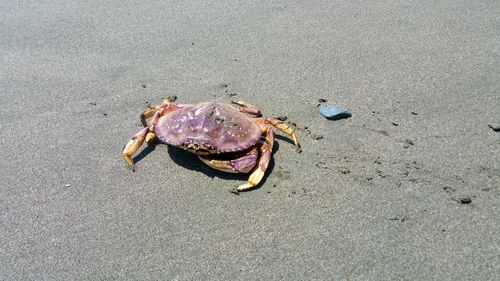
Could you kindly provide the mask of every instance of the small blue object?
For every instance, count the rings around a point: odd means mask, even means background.
[[[346,118],[348,118],[352,116],[351,112],[343,108],[338,107],[334,105],[324,105],[319,108],[321,114],[325,117],[330,120],[336,120]]]

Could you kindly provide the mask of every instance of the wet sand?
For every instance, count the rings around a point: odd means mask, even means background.
[[[121,1],[112,4],[32,1],[18,4],[0,0],[0,114],[1,118],[0,233],[0,280],[337,280],[492,280],[499,277],[499,238],[500,134],[487,125],[500,122],[499,5],[493,1],[457,3],[448,0],[437,3],[424,1],[370,1],[366,3],[347,1],[240,3],[213,1],[148,3]],[[271,166],[261,187],[235,196],[229,189],[243,183],[247,177],[212,171],[189,153],[160,144],[146,148],[136,158],[138,171],[127,170],[121,157],[122,146],[141,128],[139,113],[169,95],[177,95],[181,103],[242,99],[260,107],[267,117],[286,116],[296,127],[303,152],[298,154],[286,136],[277,137]],[[351,118],[334,121],[325,119],[318,111],[319,98],[354,112]]]

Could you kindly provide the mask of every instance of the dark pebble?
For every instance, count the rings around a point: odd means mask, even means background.
[[[460,199],[460,203],[465,204],[470,204],[472,201],[470,197],[465,197]]]
[[[142,88],[147,88],[147,85],[143,84],[142,83]]]
[[[323,103],[327,102],[327,99],[321,98],[317,100],[319,101],[317,102]]]
[[[349,174],[350,172],[350,170],[346,168],[340,168],[337,170],[343,174]]]
[[[403,147],[405,148],[409,148],[409,147],[414,145],[414,142],[412,140],[408,139],[407,138],[404,142]]]
[[[500,132],[500,123],[489,123],[488,125],[492,130],[496,132]]]
[[[394,122],[391,122],[391,124],[395,126],[399,126],[399,124]]]
[[[282,121],[285,121],[289,118],[286,116],[279,116],[275,118]]]
[[[314,140],[318,140],[323,139],[323,135],[319,135],[313,134],[311,136]]]
[[[443,189],[444,190],[447,192],[452,192],[457,191],[455,189],[449,186],[444,186]]]

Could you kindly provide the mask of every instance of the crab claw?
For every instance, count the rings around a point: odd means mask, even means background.
[[[148,132],[149,132],[149,128],[145,127],[147,128],[144,128],[131,138],[125,146],[122,152],[124,159],[128,165],[128,167],[134,171],[135,171],[134,162],[132,158],[132,157],[139,149],[142,145]]]

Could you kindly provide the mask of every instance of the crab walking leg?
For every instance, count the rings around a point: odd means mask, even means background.
[[[300,145],[296,137],[294,129],[287,123],[281,120],[273,118],[257,118],[259,119],[255,119],[255,122],[260,125],[265,124],[269,124],[275,127],[281,131],[291,136],[293,140],[294,144],[299,151],[300,149]]]
[[[163,115],[164,115],[165,111],[163,108],[160,108],[159,110],[154,113],[153,118],[151,122],[149,127],[149,131],[147,134],[145,139],[146,143],[150,144],[152,142],[156,139],[155,130],[155,128],[158,122],[159,117]]]
[[[122,153],[125,161],[126,161],[129,167],[134,171],[135,171],[135,167],[134,162],[132,159],[132,157],[139,149],[142,145],[145,139],[148,132],[149,132],[149,128],[144,128],[131,138],[125,146]]]
[[[274,134],[270,126],[266,126],[262,128],[265,130],[265,139],[262,144],[259,148],[261,156],[260,157],[257,166],[251,174],[246,184],[241,185],[236,188],[235,192],[245,191],[254,187],[259,184],[263,177],[268,167],[271,157],[272,150],[274,141]]]
[[[143,126],[143,127],[147,127],[147,123],[146,120],[154,116],[155,112],[161,109],[162,108],[166,108],[176,100],[177,98],[176,96],[172,96],[164,99],[162,103],[152,106],[147,109],[140,115],[140,119]]]
[[[140,119],[143,126],[144,127],[148,127],[146,120],[152,117],[161,107],[161,105],[156,105],[148,108],[140,115]]]
[[[246,153],[246,154],[238,158],[229,160],[224,160],[212,159],[208,158],[210,157],[198,155],[199,159],[204,163],[212,168],[225,172],[232,173],[247,173],[251,171],[255,167],[258,156],[257,148],[254,148]]]
[[[259,108],[255,106],[245,102],[237,100],[233,100],[232,103],[236,104],[242,107],[238,108],[240,112],[248,113],[254,115],[258,117],[262,116],[262,114]]]

